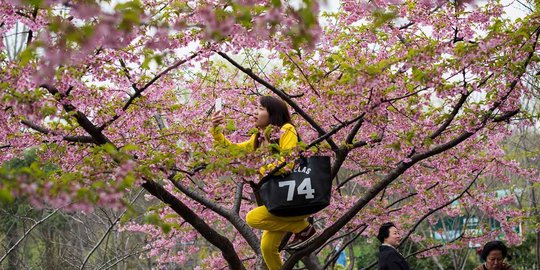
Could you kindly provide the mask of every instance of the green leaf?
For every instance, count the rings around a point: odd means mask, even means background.
[[[20,53],[19,56],[21,63],[22,66],[26,65],[29,62],[33,59],[34,59],[36,55],[33,47],[28,47]]]
[[[117,151],[115,147],[111,144],[109,143],[107,143],[102,146],[105,151],[109,154],[113,154],[117,153]]]
[[[4,188],[5,189],[0,189],[0,202],[5,203],[9,203],[13,202],[14,198],[11,192],[8,190]]]
[[[279,0],[271,0],[271,4],[275,7],[281,7],[281,1]]]
[[[412,143],[412,139],[414,138],[415,134],[416,133],[412,130],[410,130],[405,133],[405,138],[407,142]]]
[[[228,131],[235,131],[237,129],[234,121],[233,120],[229,120],[226,125],[225,128]]]
[[[417,68],[413,67],[412,72],[413,78],[415,81],[422,82],[426,80],[427,78],[427,76],[424,71],[421,70]]]
[[[145,215],[143,219],[144,223],[155,225],[159,225],[161,222],[161,220],[158,214],[154,213],[150,213],[150,214]]]
[[[167,234],[171,231],[171,225],[168,223],[162,223],[161,226],[160,226],[164,233]]]
[[[135,144],[127,144],[121,148],[123,149],[121,150],[128,151],[134,151],[142,149],[137,145]]]
[[[120,188],[122,189],[132,187],[135,182],[135,178],[133,174],[134,173],[128,173],[124,179],[122,181],[119,187]]]
[[[399,142],[395,142],[391,144],[388,146],[394,150],[398,151],[401,150],[401,143]]]

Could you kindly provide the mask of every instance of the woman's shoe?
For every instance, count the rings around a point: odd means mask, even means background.
[[[310,224],[310,225],[300,232],[295,234],[293,240],[287,245],[286,249],[297,249],[302,247],[308,243],[310,241],[315,238],[316,234],[316,230],[314,226]]]

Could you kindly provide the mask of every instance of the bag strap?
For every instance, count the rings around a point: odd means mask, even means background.
[[[252,188],[255,199],[256,202],[258,206],[262,206],[263,204],[263,202],[259,192],[260,187],[260,183],[255,183],[254,181],[250,180],[251,181],[247,181],[251,188]]]

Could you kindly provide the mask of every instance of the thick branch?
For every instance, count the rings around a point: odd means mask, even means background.
[[[88,136],[62,136],[62,139],[69,142],[86,143],[95,143],[95,141],[92,137]],[[21,123],[36,131],[37,131],[46,135],[51,134],[58,135],[59,133],[50,130],[25,120],[22,120]]]
[[[363,124],[364,120],[365,113],[366,112],[362,113],[358,121],[353,128],[349,133],[345,141],[346,144],[351,144],[354,138],[360,129]]]
[[[515,115],[520,112],[520,109],[515,109],[517,110],[510,111],[493,118],[493,122],[506,122],[510,120],[510,118],[514,116]]]
[[[221,235],[212,228],[186,205],[173,195],[167,191],[164,187],[153,181],[145,178],[145,181],[142,185],[150,194],[167,204],[187,222],[193,226],[203,237],[218,248],[219,248],[223,256],[228,263],[230,268],[235,270],[240,269],[245,269],[232,244],[227,238]]]
[[[451,123],[460,110],[470,94],[470,92],[465,93],[467,94],[462,94],[456,105],[453,106],[453,109],[449,116],[441,126],[433,133],[428,137],[432,140],[438,137],[442,132],[446,130],[446,129]]]
[[[74,116],[81,127],[94,139],[96,143],[100,145],[105,144],[110,142],[101,132],[85,115],[85,114],[77,110],[74,106],[69,103],[62,101],[67,97],[63,93],[59,92],[57,88],[51,85],[47,84],[42,84],[40,87],[47,89],[49,92],[51,94],[61,103],[65,111],[69,113],[69,112],[73,113],[74,111]]]
[[[174,180],[174,175],[167,177],[175,187],[185,194],[190,198],[213,211],[228,220],[238,231],[242,235],[253,250],[256,254],[260,254],[260,248],[259,250],[260,243],[257,236],[253,232],[243,219],[235,212],[230,211],[219,205],[211,201],[203,195],[191,190],[187,188],[178,181]]]
[[[238,182],[236,186],[235,198],[234,203],[232,209],[233,212],[237,214],[239,213],[241,205],[243,192],[244,182]]]

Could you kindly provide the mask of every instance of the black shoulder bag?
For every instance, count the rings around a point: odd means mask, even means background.
[[[312,156],[308,157],[301,157],[295,160],[295,165],[291,172],[287,174],[276,175],[275,173],[286,164],[281,164],[260,180],[258,184],[252,185],[258,205],[262,204],[266,206],[269,212],[277,216],[297,216],[313,214],[327,207],[330,203],[332,183],[331,172],[330,157],[324,156]]]

